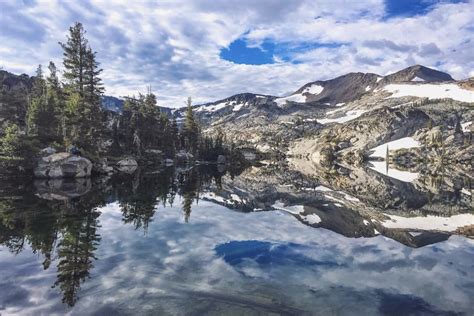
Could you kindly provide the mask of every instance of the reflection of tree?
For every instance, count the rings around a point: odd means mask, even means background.
[[[124,222],[133,224],[136,229],[143,228],[146,233],[149,224],[154,216],[156,206],[161,203],[165,206],[170,196],[173,200],[174,191],[172,190],[174,177],[173,169],[166,169],[158,174],[153,173],[145,174],[139,171],[132,175],[133,179],[130,187],[130,180],[126,178],[120,178],[116,181],[121,181],[123,185],[119,189],[119,194],[120,205]]]
[[[31,185],[15,187],[12,182],[8,182],[8,189],[0,185],[0,244],[9,248],[15,254],[20,253],[28,245],[34,253],[40,253],[44,258],[43,265],[44,269],[48,269],[53,259],[57,257],[57,279],[54,285],[62,292],[63,302],[71,306],[77,301],[80,288],[89,276],[96,258],[94,254],[101,240],[98,234],[100,212],[96,208],[115,201],[119,201],[123,217],[123,222],[131,224],[146,231],[155,213],[157,205],[172,205],[176,194],[182,195],[185,220],[189,220],[192,202],[199,198],[198,192],[206,185],[214,181],[219,188],[222,173],[212,168],[193,168],[189,170],[175,173],[175,169],[169,168],[156,172],[137,172],[133,175],[117,175],[109,181],[95,181],[94,188],[78,198],[75,190],[64,192],[56,186],[50,188],[47,181],[41,188],[43,194],[39,194]],[[58,195],[62,200],[53,200]],[[50,189],[55,194],[48,194]]]
[[[51,261],[51,256],[56,238],[57,224],[57,214],[55,204],[38,199],[31,194],[24,194],[21,200],[17,199],[0,200],[0,244],[4,244],[14,253],[20,253],[23,249],[26,241],[29,245],[34,253],[38,252],[44,255],[45,259],[43,263],[44,268],[47,269]]]
[[[63,303],[67,303],[69,306],[73,306],[77,299],[77,294],[81,285],[89,275],[90,271],[93,267],[93,260],[97,259],[94,254],[100,241],[100,236],[96,232],[98,225],[98,218],[101,214],[94,210],[87,210],[76,215],[68,216],[64,222],[64,229],[62,234],[62,238],[58,246],[58,259],[59,257],[57,280],[54,286],[58,286],[63,294]]]
[[[214,182],[219,190],[222,186],[222,177],[225,172],[221,172],[214,166],[198,166],[178,173],[177,176],[178,188],[179,192],[182,197],[182,209],[184,214],[185,222],[188,222],[191,214],[193,200],[199,201],[199,193],[207,186]]]
[[[186,223],[188,222],[191,214],[191,211],[192,203],[194,199],[194,195],[191,193],[185,193],[183,196],[183,200],[182,207],[184,215],[184,218]]]

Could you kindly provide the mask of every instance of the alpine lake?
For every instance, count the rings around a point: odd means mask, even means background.
[[[161,168],[157,170],[138,169],[130,173],[89,179],[63,180],[3,179],[0,185],[0,315],[45,315],[63,314],[78,315],[462,315],[474,315],[474,218],[471,183],[468,179],[437,178],[403,175],[399,178],[387,169],[374,166],[357,170],[337,170],[322,177],[305,177],[301,173],[289,171],[284,163],[266,162],[240,170],[230,170],[217,165]]]

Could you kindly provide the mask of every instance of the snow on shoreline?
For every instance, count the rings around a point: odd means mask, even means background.
[[[418,148],[420,147],[420,143],[418,141],[411,137],[405,137],[400,139],[388,142],[371,149],[369,150],[371,151],[375,151],[368,157],[378,157],[385,158],[387,149],[387,145],[389,150],[407,149],[412,148]]]
[[[272,205],[273,208],[279,210],[287,212],[292,214],[299,215],[303,221],[304,221],[311,225],[320,223],[321,222],[321,218],[316,214],[312,214],[304,215],[300,214],[304,212],[304,206],[302,205],[285,206],[282,202],[278,201]]]
[[[474,214],[462,214],[454,215],[450,217],[441,217],[437,216],[429,215],[425,217],[422,216],[418,217],[404,217],[393,215],[383,214],[391,218],[388,220],[380,222],[384,227],[388,228],[399,229],[409,229],[432,230],[452,232],[461,227],[470,225],[474,225]]]
[[[474,91],[463,89],[456,84],[452,83],[447,84],[389,84],[382,89],[393,94],[388,98],[394,98],[407,96],[422,97],[427,97],[431,99],[444,98],[449,98],[460,101],[465,102],[474,102]]]
[[[419,174],[407,171],[404,171],[392,168],[388,165],[386,161],[371,161],[369,167],[371,169],[379,173],[395,179],[399,180],[403,182],[412,182],[418,178]]]

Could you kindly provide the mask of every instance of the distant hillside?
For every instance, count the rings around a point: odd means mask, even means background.
[[[116,97],[104,95],[102,98],[102,106],[106,109],[115,112],[121,112],[123,108],[123,106],[124,100]]]

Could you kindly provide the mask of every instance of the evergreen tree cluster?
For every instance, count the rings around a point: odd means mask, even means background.
[[[19,103],[26,104],[25,109],[15,114],[20,118],[6,128],[0,136],[0,156],[5,157],[15,156],[24,157],[32,157],[40,148],[51,147],[61,150],[76,148],[89,157],[99,157],[131,155],[147,159],[147,155],[160,153],[163,157],[173,158],[178,151],[190,153],[198,160],[215,161],[219,155],[226,155],[230,150],[224,146],[225,136],[221,133],[214,137],[201,135],[201,129],[193,113],[192,99],[188,98],[186,104],[187,108],[182,126],[178,126],[175,117],[171,118],[161,111],[157,104],[157,97],[149,88],[146,94],[140,94],[136,97],[127,97],[124,103],[123,112],[117,115],[109,113],[102,108],[102,100],[104,89],[100,76],[102,71],[97,60],[97,54],[91,47],[85,36],[86,32],[81,23],[75,23],[70,29],[65,43],[59,43],[63,50],[63,73],[60,81],[57,67],[53,62],[49,62],[47,75],[40,64],[25,97]],[[12,98],[19,100],[18,94]]]
[[[48,67],[49,73],[45,76],[42,66],[38,66],[31,88],[26,98],[26,110],[24,114],[24,120],[19,120],[19,124],[11,122],[0,141],[0,155],[8,156],[26,145],[26,141],[10,143],[5,141],[13,138],[30,140],[30,145],[34,143],[37,146],[29,146],[29,157],[41,147],[48,146],[63,148],[71,146],[76,146],[92,153],[100,153],[100,141],[104,128],[101,100],[104,89],[99,76],[102,71],[96,59],[96,52],[93,51],[85,37],[85,31],[81,23],[75,23],[69,30],[69,35],[66,43],[60,43],[64,53],[63,65],[64,69],[63,76],[65,80],[60,82],[56,65],[51,61]]]
[[[123,112],[115,127],[115,136],[114,140],[119,152],[132,154],[139,157],[145,154],[147,150],[159,150],[170,156],[174,155],[176,147],[174,142],[177,132],[173,125],[173,121],[168,118],[166,114],[161,112],[157,104],[156,96],[152,93],[150,89],[146,95],[140,94],[138,98],[126,98],[124,105]]]

